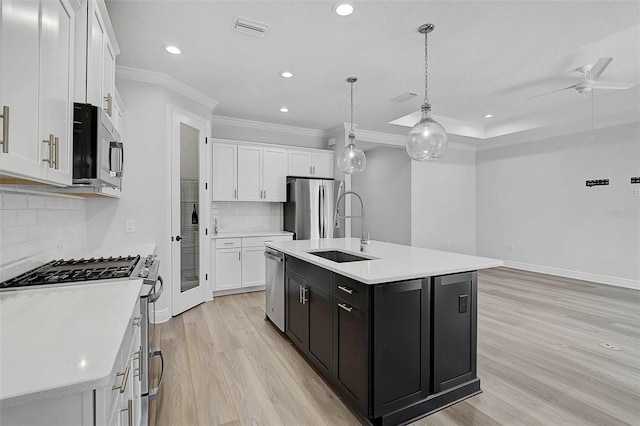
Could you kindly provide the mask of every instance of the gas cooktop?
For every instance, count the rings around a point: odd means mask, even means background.
[[[76,283],[88,281],[103,280],[126,279],[139,276],[134,271],[138,265],[143,266],[139,256],[133,256],[81,259],[55,260],[6,281],[0,283],[0,290],[10,290],[25,287],[57,285],[67,283]]]

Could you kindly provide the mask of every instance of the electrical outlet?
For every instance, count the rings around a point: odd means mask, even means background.
[[[515,251],[515,243],[510,243],[508,246],[509,250],[514,251]]]
[[[634,191],[634,196],[639,197],[640,197],[640,188],[635,188]]]
[[[125,219],[125,232],[127,233],[131,233],[135,231],[135,220],[131,219],[127,219],[126,221]]]

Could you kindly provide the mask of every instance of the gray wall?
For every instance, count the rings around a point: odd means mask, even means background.
[[[365,205],[366,221],[366,232],[371,233],[371,239],[407,245],[411,244],[411,162],[404,149],[380,147],[366,152],[367,164],[365,171],[361,174],[352,176],[352,189],[362,196]],[[352,234],[355,238],[360,236],[360,223],[355,219],[352,225]],[[359,207],[357,202],[352,202],[353,214],[359,214]]]
[[[543,140],[492,150],[478,152],[477,177],[477,246],[479,255],[503,259],[518,267],[597,281],[637,287],[640,276],[640,198],[633,193],[640,185],[630,185],[630,177],[640,175],[640,124],[636,123],[598,130],[594,139],[587,132]],[[585,180],[605,178],[610,180],[610,186],[586,187]],[[635,280],[635,284],[624,281]]]
[[[242,121],[237,125],[227,124],[218,122],[214,116],[212,127],[212,136],[215,138],[228,139],[252,142],[266,143],[324,149],[328,148],[321,132],[317,131],[302,129],[298,131],[294,128],[290,128],[288,132],[283,126],[274,126],[265,123],[264,128],[258,128],[250,126],[242,126]]]

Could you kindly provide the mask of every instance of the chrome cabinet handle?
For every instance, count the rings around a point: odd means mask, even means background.
[[[226,245],[232,245],[235,243],[231,242],[226,242],[222,244]]]
[[[313,166],[313,174],[317,173],[316,172],[315,166]]]
[[[112,96],[109,92],[104,98],[107,104],[107,106],[105,110],[107,115],[110,117],[112,117]]]
[[[308,292],[308,287],[302,287],[302,304],[305,305],[309,300],[307,296]]]
[[[126,388],[127,383],[130,370],[130,365],[127,365],[124,372],[122,373],[118,373],[117,372],[116,377],[122,377],[123,375],[123,380],[120,386],[116,386],[114,385],[111,390],[119,390],[120,393],[124,393]]]
[[[53,134],[50,134],[48,139],[41,141],[44,143],[49,145],[49,147],[48,158],[44,159],[42,159],[42,161],[48,163],[51,169],[54,165],[54,158],[55,142],[55,138]]]
[[[9,106],[3,106],[3,110],[0,116],[3,120],[2,136],[2,140],[0,142],[3,146],[2,151],[4,153],[8,153],[9,147]]]
[[[233,198],[236,199],[237,199],[237,189],[234,189],[234,194]]]
[[[132,320],[132,325],[135,326],[140,327],[141,323],[141,319],[142,317],[141,315],[139,316],[134,317],[133,322]]]
[[[339,285],[337,288],[351,295],[354,291],[352,289]]]
[[[351,312],[353,308],[348,306],[347,305],[342,303],[338,303],[338,306],[348,312]]]
[[[308,173],[313,174],[313,170],[311,165],[309,168],[310,172]]]
[[[133,403],[132,399],[129,399],[128,402],[127,408],[121,409],[120,412],[128,411],[128,426],[133,426]]]
[[[158,382],[158,386],[149,390],[149,400],[155,400],[163,379],[164,371],[164,359],[163,354],[160,348],[153,348],[149,354],[149,359],[156,356],[159,356],[161,361],[161,371],[160,378]]]
[[[302,301],[302,286],[299,286],[299,302],[300,304],[304,303]]]
[[[238,260],[241,261],[241,253],[242,252],[238,251]]]
[[[59,139],[60,138],[56,137],[54,139],[54,166],[57,171],[59,168]]]

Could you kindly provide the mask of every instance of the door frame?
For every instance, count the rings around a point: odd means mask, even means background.
[[[170,263],[171,289],[171,315],[175,316],[199,304],[212,299],[212,294],[210,290],[210,237],[208,231],[210,220],[210,191],[208,187],[211,153],[211,145],[208,141],[211,130],[210,120],[191,113],[173,105],[168,105],[168,133],[170,142],[169,157],[169,173],[167,173],[169,182],[169,200],[168,219],[171,245],[170,250],[171,259]],[[180,260],[181,253],[180,243],[174,240],[175,235],[180,235],[180,204],[175,204],[175,199],[180,200],[180,124],[185,124],[199,131],[199,221],[202,225],[199,229],[199,286],[181,293]]]

